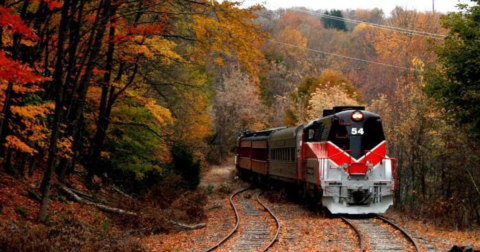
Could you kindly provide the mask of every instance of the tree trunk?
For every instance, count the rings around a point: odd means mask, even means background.
[[[88,173],[87,177],[90,182],[93,178],[94,173],[99,171],[99,166],[101,158],[101,152],[103,148],[103,143],[105,139],[107,130],[109,125],[109,119],[114,97],[113,98],[114,87],[110,85],[111,75],[113,67],[113,57],[115,46],[113,41],[115,34],[115,23],[112,18],[109,34],[109,40],[106,65],[102,89],[101,100],[99,111],[99,116],[97,124],[97,129],[96,133],[92,142],[91,165],[88,169]],[[116,13],[114,9],[112,16]],[[108,95],[110,90],[110,96]]]
[[[24,153],[20,155],[20,160],[21,158],[20,163],[18,169],[18,173],[22,179],[23,178],[25,177],[25,167],[27,162],[28,156],[28,154]]]
[[[7,171],[8,173],[13,172],[13,167],[12,169],[11,163],[13,152],[13,150],[11,148],[7,148],[7,152],[5,162],[5,168]]]
[[[36,155],[35,155],[31,157],[31,160],[29,166],[28,172],[28,176],[31,177],[33,176],[33,170],[35,166],[36,160]]]
[[[58,180],[63,183],[65,182],[65,177],[66,171],[68,167],[69,161],[68,163],[68,159],[63,157],[60,161],[60,162],[57,169]]]
[[[63,110],[63,69],[64,47],[65,37],[69,20],[69,14],[70,0],[65,0],[62,11],[58,37],[57,54],[57,58],[54,76],[54,82],[56,91],[55,100],[55,109],[51,134],[48,152],[47,168],[44,175],[41,188],[42,196],[42,201],[39,215],[39,219],[42,223],[46,221],[51,181],[55,169],[56,151],[56,147]]]

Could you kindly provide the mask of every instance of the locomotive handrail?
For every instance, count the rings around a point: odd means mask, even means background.
[[[398,188],[398,173],[397,169],[395,165],[395,160],[397,159],[393,158],[385,158],[385,160],[390,160],[391,162],[392,170],[392,174],[394,177],[394,190],[397,190]]]

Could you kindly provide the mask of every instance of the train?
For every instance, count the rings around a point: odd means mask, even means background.
[[[272,181],[280,181],[295,189],[297,197],[310,197],[327,209],[331,214],[382,214],[392,205],[397,182],[397,174],[394,158],[388,157],[386,151],[386,141],[382,125],[382,120],[379,115],[365,110],[364,106],[338,106],[323,111],[323,116],[306,124],[293,127],[282,127],[253,132],[245,131],[238,137],[235,152],[235,166],[241,177],[253,179],[258,183],[263,184]]]

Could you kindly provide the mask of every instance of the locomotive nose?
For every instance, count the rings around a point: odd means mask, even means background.
[[[360,190],[359,190],[352,192],[353,199],[355,203],[360,203],[364,198],[364,192]]]

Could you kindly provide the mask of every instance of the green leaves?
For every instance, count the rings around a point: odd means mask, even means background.
[[[470,130],[470,135],[478,141],[480,140],[480,120],[478,116],[480,113],[480,8],[477,1],[476,6],[468,7],[464,5],[460,6],[460,12],[452,13],[442,17],[442,23],[444,27],[450,30],[450,31],[443,44],[439,45],[436,49],[441,66],[435,69],[431,69],[426,75],[427,84],[425,88],[426,93],[431,97],[435,98],[438,102],[446,111],[446,117],[459,125],[466,125]]]
[[[147,171],[154,171],[162,172],[162,165],[169,162],[170,158],[167,144],[164,138],[162,138],[165,133],[165,128],[156,120],[156,116],[147,108],[133,98],[126,97],[118,105],[113,112],[114,117],[112,126],[109,132],[109,138],[107,142],[107,151],[101,155],[105,158],[110,158],[111,165],[119,171],[135,174],[135,178],[142,179]]]

